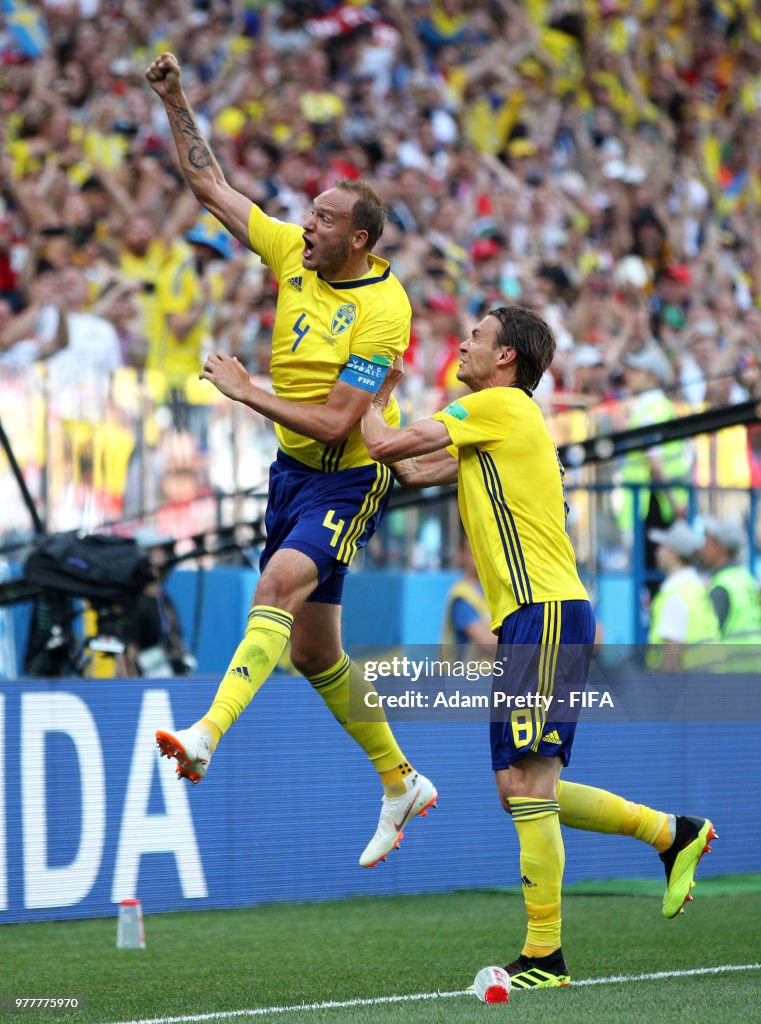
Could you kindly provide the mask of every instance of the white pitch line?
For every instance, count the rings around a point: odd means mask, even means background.
[[[695,969],[654,972],[637,975],[621,975],[598,978],[584,979],[572,982],[573,987],[641,981],[658,980],[668,978],[704,975],[753,970],[761,970],[761,963],[740,965],[726,965]]]
[[[117,1022],[117,1024],[200,1024],[207,1021],[216,1021],[244,1017],[256,1017],[274,1014],[370,1006],[450,998],[474,994],[472,988],[462,990],[385,996],[338,1001],[329,1001],[265,1007],[180,1016],[154,1018]],[[572,987],[635,982],[755,970],[761,970],[761,962],[741,965],[725,965],[701,968],[655,972],[636,975],[621,975],[577,980],[572,982]]]

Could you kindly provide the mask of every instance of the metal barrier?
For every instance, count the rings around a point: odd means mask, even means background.
[[[8,437],[46,530],[53,532],[72,528],[130,533],[145,524],[160,535],[179,539],[179,553],[211,564],[232,552],[250,549],[242,561],[253,566],[261,542],[268,467],[276,445],[271,423],[235,403],[222,401],[207,382],[188,382],[188,399],[177,404],[160,373],[125,370],[101,380],[83,372],[77,386],[61,394],[50,393],[44,363],[20,371],[0,366],[0,407]],[[675,437],[693,436],[696,430],[715,431],[696,438],[695,482],[685,485],[690,520],[698,524],[705,514],[740,517],[748,531],[747,565],[754,571],[757,557],[758,489],[726,485],[728,481],[751,482],[752,472],[747,425],[755,422],[756,406],[751,402],[690,414],[662,424],[595,437],[612,424],[610,407],[600,419],[590,410],[549,417],[567,466],[566,493],[570,508],[569,526],[581,573],[595,599],[616,580],[630,618],[627,633],[642,643],[647,628],[640,595],[655,584],[659,575],[645,565],[645,525],[636,515],[628,526],[621,526],[621,510],[627,503],[636,508],[642,491],[662,489],[663,485],[622,484],[616,455],[652,447]],[[429,571],[454,567],[460,523],[452,488],[438,488],[424,494],[396,493],[380,530],[355,568]],[[0,506],[0,550],[13,558],[13,538],[29,538],[32,522],[12,475],[12,464],[0,453],[0,477],[4,498]],[[419,417],[437,406],[432,394],[401,397],[406,419]],[[251,527],[243,538],[235,528],[239,523]]]
[[[642,518],[634,517],[630,529],[620,527],[621,510],[627,503],[637,509],[642,493],[668,489],[666,484],[633,485],[612,481],[601,483],[574,483],[565,487],[569,508],[569,532],[576,552],[579,571],[599,612],[608,603],[601,592],[618,581],[618,613],[630,616],[625,630],[611,638],[614,643],[644,643],[647,635],[648,609],[647,591],[661,581],[662,574],[646,565],[646,524]],[[364,565],[368,568],[390,565],[399,568],[436,570],[454,568],[457,552],[456,536],[459,528],[454,493],[434,493],[405,498],[405,507],[389,511],[368,553]],[[744,525],[748,539],[742,562],[756,575],[761,570],[757,532],[759,523],[759,490],[755,488],[722,488],[679,484],[687,496],[687,517],[699,532],[706,515],[739,519]],[[431,538],[442,541],[438,548],[431,548]]]

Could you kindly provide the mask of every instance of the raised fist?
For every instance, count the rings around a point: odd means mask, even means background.
[[[146,72],[146,77],[151,87],[160,97],[164,98],[181,90],[181,76],[180,67],[176,57],[172,53],[164,52],[152,62]]]

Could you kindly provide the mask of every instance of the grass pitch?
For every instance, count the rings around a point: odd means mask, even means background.
[[[761,1021],[761,968],[717,974],[686,974],[693,970],[761,962],[761,893],[710,895],[711,882],[705,882],[682,918],[667,922],[660,914],[660,897],[568,894],[564,900],[564,948],[575,985],[563,990],[515,991],[508,1006],[484,1006],[471,994],[447,995],[467,989],[479,967],[512,959],[519,952],[525,927],[521,895],[495,892],[464,892],[414,897],[368,898],[310,904],[278,904],[248,909],[145,916],[146,950],[116,950],[116,919],[0,926],[0,996],[78,996],[86,1002],[83,1011],[13,1013],[0,1009],[2,1024],[33,1018],[49,1024],[109,1024],[182,1017],[192,1020],[289,1020],[313,1024],[455,1024],[500,1019],[537,1024],[562,1020],[563,1024],[710,1021],[714,1022]],[[672,976],[649,980],[614,981],[615,975],[638,976],[658,972],[680,972]],[[400,1002],[374,1002],[384,997],[440,993],[441,997]],[[372,1000],[368,1005],[324,1007],[320,1003]],[[261,1012],[262,1008],[311,1004],[285,1012]],[[595,984],[580,984],[587,979],[608,979]]]

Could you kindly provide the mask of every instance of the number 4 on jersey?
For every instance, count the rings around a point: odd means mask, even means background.
[[[302,340],[309,331],[311,327],[309,323],[303,324],[306,318],[306,314],[302,313],[294,324],[292,329],[296,336],[296,340],[292,346],[292,352],[295,352]]]

